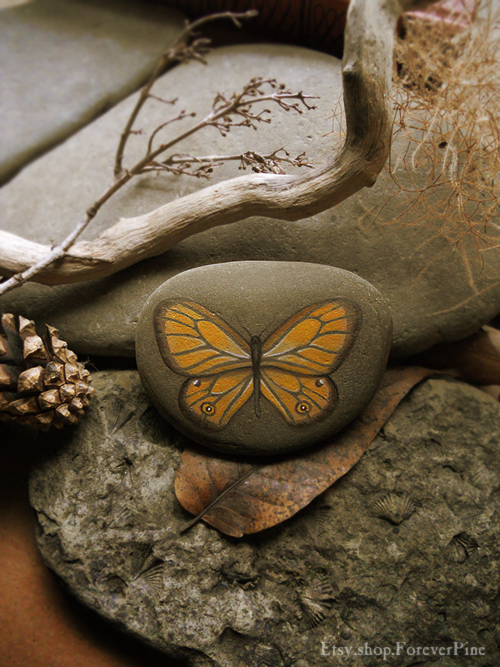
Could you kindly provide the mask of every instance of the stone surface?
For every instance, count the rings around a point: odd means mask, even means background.
[[[126,635],[118,628],[105,624],[97,614],[90,613],[68,594],[44,564],[35,539],[32,510],[28,496],[28,480],[32,463],[38,456],[37,431],[2,422],[0,428],[0,616],[0,664],[4,667],[146,667],[186,667],[167,658],[164,653],[147,646],[141,641]]]
[[[314,444],[339,431],[362,411],[376,391],[384,371],[391,343],[391,318],[386,299],[369,284],[354,274],[323,265],[291,262],[231,262],[187,271],[171,279],[154,292],[142,311],[137,330],[136,355],[141,378],[152,399],[162,414],[186,435],[206,446],[236,454],[270,454],[285,453]],[[322,320],[305,319],[305,315],[282,331],[271,347],[266,350],[266,341],[287,322],[312,305],[321,310]],[[252,356],[259,349],[262,356],[254,373],[252,369]],[[207,360],[231,365],[206,367]],[[261,393],[267,388],[271,390],[274,403]],[[214,349],[223,333],[231,336]],[[191,311],[193,303],[210,312]],[[224,351],[232,349],[234,357],[224,356]],[[207,329],[210,339],[201,339]],[[185,312],[194,313],[186,321]],[[182,356],[179,343],[188,358]],[[198,321],[204,318],[201,331]]]
[[[39,447],[43,455],[31,476],[31,501],[37,516],[38,543],[47,562],[81,600],[135,634],[196,667],[239,667],[249,665],[318,667],[342,663],[331,655],[331,646],[391,650],[387,660],[352,654],[348,663],[354,667],[385,664],[400,667],[436,662],[415,654],[416,647],[454,648],[454,642],[485,650],[473,659],[463,651],[437,659],[441,667],[488,667],[500,662],[500,550],[497,494],[500,483],[500,405],[474,387],[439,378],[424,382],[405,399],[362,459],[344,478],[292,519],[265,532],[238,540],[227,538],[202,523],[182,535],[179,531],[189,517],[174,498],[173,479],[184,440],[149,406],[136,371],[96,373],[97,393],[87,419],[74,429],[47,435]]]
[[[4,9],[0,13],[0,76],[2,83],[0,102],[0,183],[8,179],[33,159],[57,144],[138,88],[148,77],[163,50],[170,45],[183,26],[183,17],[176,11],[157,8],[138,3],[109,0],[94,2],[67,0],[36,0],[28,4]]]
[[[406,172],[404,166],[411,167],[411,160],[405,158],[405,144],[401,136],[394,144],[395,181],[385,172],[372,189],[367,189],[332,210],[293,224],[260,217],[203,232],[159,256],[106,279],[57,288],[29,285],[0,300],[0,309],[58,326],[73,350],[85,353],[134,355],[135,328],[139,312],[150,294],[164,281],[182,271],[197,266],[235,260],[287,260],[327,264],[352,271],[372,283],[390,301],[394,324],[393,355],[409,355],[441,341],[465,337],[500,311],[499,247],[480,253],[472,236],[465,235],[458,246],[441,234],[434,215],[441,210],[437,197],[446,199],[446,192],[432,190],[428,199],[419,197],[419,188],[427,179],[431,166],[423,164],[417,173]],[[174,69],[160,81],[155,93],[168,99],[181,98],[176,108],[152,101],[138,125],[146,135],[133,135],[126,163],[142,155],[149,131],[181,109],[197,111],[198,118],[168,125],[164,137],[172,137],[209,112],[216,91],[233,92],[254,76],[274,77],[296,90],[319,96],[317,110],[300,115],[278,110],[274,121],[255,132],[236,127],[224,140],[212,127],[182,143],[175,150],[196,155],[233,154],[251,149],[265,153],[284,146],[294,156],[305,150],[312,163],[320,164],[333,155],[339,144],[339,135],[332,131],[332,112],[341,96],[340,62],[329,56],[297,48],[259,45],[222,48],[211,54],[208,67],[196,63]],[[71,230],[92,201],[102,194],[104,184],[112,182],[112,165],[118,137],[135,100],[128,99],[31,166],[0,192],[2,228],[44,243],[53,243]],[[174,178],[150,176],[139,178],[109,202],[84,236],[90,239],[123,216],[136,216],[201,187],[207,183],[185,176]],[[213,181],[241,174],[231,162],[216,170]],[[406,189],[398,191],[396,180]]]

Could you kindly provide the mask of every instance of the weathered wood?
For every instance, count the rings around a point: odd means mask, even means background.
[[[4,282],[0,287],[0,295],[28,278],[47,284],[69,283],[110,275],[143,259],[161,254],[183,239],[212,227],[229,224],[257,215],[292,221],[311,216],[336,205],[362,188],[372,186],[388,158],[392,123],[390,94],[391,89],[393,44],[396,22],[401,12],[432,4],[433,0],[352,0],[348,14],[343,65],[344,99],[347,129],[345,143],[338,153],[325,165],[300,176],[262,174],[239,177],[212,186],[167,204],[139,217],[122,219],[91,242],[82,241],[70,244],[65,257],[56,261],[46,259],[52,248],[25,240],[0,230],[0,274],[6,276],[25,271],[37,263],[51,261],[50,265],[41,271]]]

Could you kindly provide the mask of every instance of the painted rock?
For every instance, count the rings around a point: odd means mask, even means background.
[[[345,427],[367,404],[378,386],[389,352],[391,340],[391,319],[387,300],[368,282],[349,272],[328,266],[294,262],[269,262],[256,261],[226,263],[189,270],[167,281],[155,291],[145,305],[138,324],[136,346],[138,367],[144,384],[153,402],[164,416],[188,437],[213,448],[235,454],[279,454],[315,444]]]

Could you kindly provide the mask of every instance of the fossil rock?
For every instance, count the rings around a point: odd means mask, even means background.
[[[391,649],[390,665],[404,667],[415,663],[416,647],[454,648],[453,641],[483,651],[472,659],[462,647],[452,659],[455,666],[499,664],[500,531],[497,514],[497,490],[500,484],[500,407],[494,400],[466,384],[435,378],[417,387],[401,405],[357,465],[332,488],[290,520],[268,531],[238,540],[229,539],[202,523],[183,535],[178,532],[189,517],[174,498],[173,478],[184,440],[149,405],[136,371],[96,373],[94,384],[97,390],[87,418],[71,431],[44,436],[43,456],[31,475],[31,502],[36,512],[38,541],[46,562],[62,577],[72,592],[103,615],[193,667],[238,667],[248,665],[319,667],[333,665],[332,647]],[[415,509],[395,526],[388,518],[375,516],[374,506],[386,497],[410,499]],[[355,667],[383,663],[365,655],[351,655],[349,664]]]

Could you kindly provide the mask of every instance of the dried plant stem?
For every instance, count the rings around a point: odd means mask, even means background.
[[[116,180],[88,210],[86,216],[60,244],[46,252],[46,246],[41,246],[43,257],[21,273],[16,274],[0,285],[0,295],[33,278],[53,263],[63,258],[76,239],[86,228],[102,207],[112,196],[135,176],[153,168],[154,160],[169,149],[193,134],[208,126],[214,126],[222,132],[227,131],[231,125],[244,124],[265,120],[260,116],[252,114],[249,107],[255,102],[274,102],[287,109],[296,108],[292,100],[297,100],[308,109],[307,96],[302,93],[292,94],[286,91],[252,97],[248,95],[257,92],[256,82],[252,81],[244,87],[242,92],[228,100],[217,97],[212,112],[199,122],[172,140],[153,150],[152,141],[159,128],[154,131],[148,143],[146,155]],[[0,239],[7,248],[10,234],[0,231]],[[244,118],[239,124],[228,120],[232,114],[238,114]],[[31,253],[37,253],[36,244],[31,244]],[[187,117],[182,111],[175,120]],[[2,263],[0,250],[0,262],[3,269],[6,265]],[[103,259],[105,263],[115,261]],[[88,258],[91,262],[96,258]],[[270,82],[266,81],[259,84]]]
[[[245,176],[223,182],[169,203],[143,216],[121,220],[93,241],[76,243],[56,264],[31,274],[40,282],[48,284],[70,283],[112,274],[145,258],[161,254],[186,237],[218,225],[228,224],[255,215],[262,215],[284,220],[298,220],[334,206],[362,188],[373,184],[388,158],[392,125],[390,95],[391,87],[393,40],[396,22],[402,11],[430,4],[419,0],[353,0],[349,11],[343,65],[344,101],[346,116],[346,139],[339,153],[328,164],[310,171],[307,176],[264,174]],[[13,235],[0,232],[0,271],[3,275],[27,270],[26,254],[19,251],[23,244]],[[168,146],[161,145],[122,177],[128,180],[133,170],[137,173]],[[31,258],[38,256],[37,262],[43,262],[50,249],[40,244],[28,243]],[[0,285],[0,295],[25,280],[24,275]],[[221,129],[214,115],[210,124]]]
[[[118,178],[123,170],[123,160],[126,144],[133,130],[134,124],[144,104],[151,95],[151,90],[154,84],[161,74],[165,72],[168,67],[176,63],[195,58],[202,61],[202,54],[194,48],[189,51],[185,45],[186,41],[195,34],[197,30],[207,23],[219,20],[230,19],[237,27],[241,27],[240,21],[255,17],[259,13],[253,9],[243,13],[225,12],[213,14],[199,19],[187,25],[172,46],[162,54],[148,82],[142,89],[136,104],[121,135],[115,159],[114,175]],[[206,40],[198,40],[202,47],[206,45]]]
[[[173,154],[160,163],[152,162],[143,169],[143,173],[150,171],[167,171],[177,175],[181,173],[199,178],[208,178],[214,167],[218,166],[225,162],[238,161],[240,165],[239,170],[249,168],[258,173],[272,173],[285,174],[280,164],[289,164],[295,166],[313,168],[313,164],[306,162],[305,153],[298,154],[295,158],[291,158],[288,152],[283,147],[265,155],[252,151],[231,155],[194,156],[187,154]]]
[[[410,16],[406,17],[404,35],[396,42],[395,57],[398,67],[394,90],[395,119],[393,133],[393,156],[388,165],[388,190],[393,192],[385,198],[383,206],[390,205],[393,210],[390,220],[382,223],[381,206],[367,211],[362,224],[390,225],[393,230],[412,226],[421,228],[427,244],[439,238],[441,249],[418,275],[414,283],[447,251],[460,253],[464,273],[473,292],[479,295],[490,277],[498,274],[493,263],[487,261],[487,252],[498,252],[500,241],[500,78],[498,62],[500,54],[500,12],[491,0],[485,0],[488,17],[466,22],[459,31],[452,23],[423,21]]]

